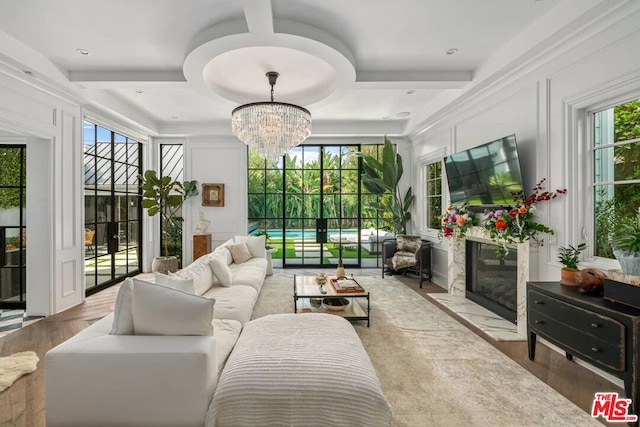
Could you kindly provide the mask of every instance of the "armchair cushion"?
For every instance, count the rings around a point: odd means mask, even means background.
[[[405,252],[396,252],[391,259],[391,267],[395,270],[400,270],[405,268],[414,267],[417,263],[417,259],[415,253]]]
[[[397,252],[405,252],[414,254],[420,249],[421,243],[421,236],[399,235],[397,237],[397,246],[396,248]]]

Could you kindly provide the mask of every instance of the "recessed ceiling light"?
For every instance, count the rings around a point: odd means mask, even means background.
[[[403,111],[396,114],[396,117],[400,118],[404,118],[410,116],[411,113],[407,111]]]
[[[452,55],[457,53],[458,51],[458,49],[456,48],[450,48],[452,49],[448,49],[446,52],[447,55]]]
[[[407,90],[407,92],[405,93],[410,94],[414,94],[416,91],[412,89],[411,90]]]
[[[174,120],[180,118],[178,116],[174,115],[172,115],[171,118],[174,119]]]
[[[140,89],[136,89],[135,92],[139,94],[143,93],[144,92]]]
[[[79,48],[77,48],[76,51],[78,53],[85,56],[89,55],[89,51],[85,49]]]
[[[388,120],[392,117],[388,116],[383,116],[382,119],[384,120]]]

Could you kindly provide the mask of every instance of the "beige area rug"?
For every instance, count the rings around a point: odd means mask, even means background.
[[[358,281],[372,294],[371,327],[367,329],[366,322],[352,322],[375,368],[386,396],[394,409],[395,426],[532,426],[603,426],[599,422],[495,348],[393,277],[358,276]],[[285,272],[266,279],[254,312],[254,318],[276,313],[293,312],[292,277]]]
[[[18,379],[22,376],[33,372],[36,370],[39,359],[35,352],[30,351],[16,353],[5,357],[0,357],[0,393],[7,389]]]

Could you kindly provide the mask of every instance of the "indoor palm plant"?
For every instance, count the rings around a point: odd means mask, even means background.
[[[371,203],[371,207],[375,209],[383,221],[390,225],[396,234],[406,234],[406,224],[411,218],[410,209],[415,197],[410,186],[403,196],[399,184],[403,174],[403,163],[401,155],[397,153],[392,143],[385,137],[381,160],[369,154],[359,152],[355,154],[363,159],[361,172],[363,185],[371,193],[381,196],[378,201]]]
[[[190,181],[180,182],[169,176],[158,177],[155,170],[146,170],[143,175],[138,175],[143,194],[141,205],[147,212],[150,217],[160,214],[162,223],[163,245],[163,256],[154,258],[151,270],[165,273],[178,270],[178,261],[177,257],[169,255],[169,245],[170,233],[178,228],[182,230],[183,219],[179,214],[184,203],[187,199],[198,194],[197,181]]]
[[[561,273],[561,284],[569,286],[577,286],[576,279],[576,274],[578,271],[578,264],[580,261],[580,255],[587,247],[586,243],[582,243],[575,247],[571,245],[560,247],[557,249],[558,259],[563,265]]]
[[[623,273],[629,275],[640,276],[640,208],[639,208],[634,219],[619,220],[615,228],[612,241],[613,252],[616,258],[620,263]]]

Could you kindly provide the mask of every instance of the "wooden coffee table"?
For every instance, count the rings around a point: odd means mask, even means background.
[[[294,313],[325,313],[334,314],[345,318],[349,320],[366,320],[368,328],[370,325],[370,294],[368,291],[353,293],[338,293],[330,282],[331,276],[322,287],[316,281],[315,276],[306,276],[294,275],[294,285],[293,289],[294,307]],[[349,304],[344,310],[337,311],[326,308],[322,303],[313,305],[312,300],[320,300],[331,297],[336,298],[342,297],[350,300]],[[366,310],[363,305],[366,299]]]

